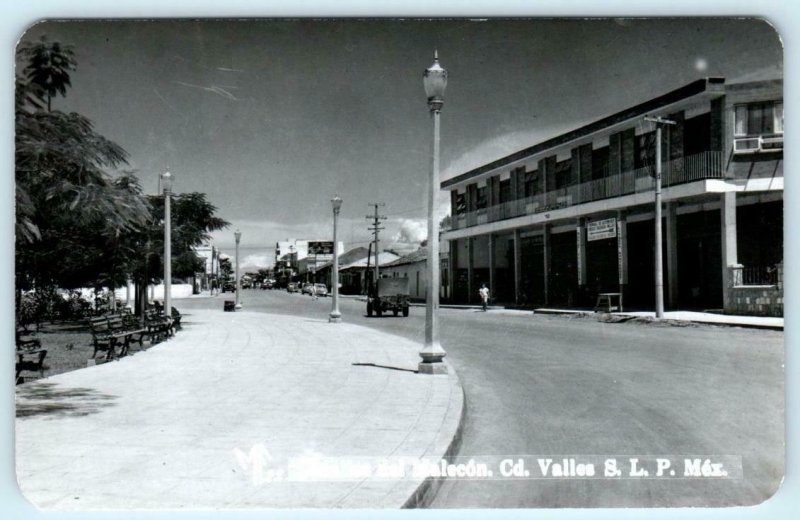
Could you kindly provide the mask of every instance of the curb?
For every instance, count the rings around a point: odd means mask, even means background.
[[[466,395],[457,373],[448,361],[448,370],[452,370],[452,374],[455,379],[453,385],[458,387],[460,391],[460,399],[461,403],[457,426],[452,438],[449,443],[447,448],[440,458],[448,462],[452,462],[460,449],[463,437],[463,432],[467,406]],[[401,507],[401,509],[412,509],[427,508],[436,496],[440,487],[447,477],[427,477],[417,488]]]
[[[784,326],[773,325],[753,323],[740,323],[713,321],[664,318],[660,319],[642,316],[640,318],[650,318],[653,322],[666,323],[672,322],[677,323],[691,323],[705,325],[713,325],[725,327],[735,327],[767,330],[784,331]],[[565,309],[535,309],[533,314],[560,315],[571,315],[588,316],[611,315],[625,317],[636,318],[641,316],[632,316],[626,314],[614,313],[598,313],[591,311],[581,311]]]

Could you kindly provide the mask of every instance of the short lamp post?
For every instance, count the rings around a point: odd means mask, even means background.
[[[171,286],[172,284],[171,271],[171,175],[168,170],[161,175],[162,185],[164,196],[164,312],[165,316],[171,316]]]
[[[234,234],[235,238],[235,242],[236,248],[235,252],[236,256],[235,267],[236,291],[235,300],[235,308],[238,309],[242,308],[240,295],[241,291],[241,287],[239,271],[239,246],[241,238],[241,232],[237,229]]]
[[[342,203],[342,199],[337,195],[331,200],[333,212],[333,255],[332,278],[331,284],[332,286],[332,308],[329,317],[329,323],[339,323],[341,320],[341,314],[339,310],[338,303],[339,275],[338,253],[337,240],[337,229],[338,217]]]
[[[425,320],[425,342],[423,348],[419,353],[422,359],[418,367],[419,373],[432,374],[447,373],[447,368],[443,361],[446,354],[439,341],[439,326],[438,321],[440,276],[439,267],[439,244],[438,221],[436,217],[436,196],[439,185],[440,121],[440,113],[443,106],[443,97],[447,82],[447,71],[441,67],[438,61],[438,52],[435,51],[434,62],[423,74],[423,79],[429,110],[433,119],[433,137],[431,170],[428,193],[428,228],[427,251],[426,311]]]

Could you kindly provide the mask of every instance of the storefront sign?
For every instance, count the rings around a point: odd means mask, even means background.
[[[623,243],[624,237],[623,222],[619,221],[617,224],[618,228],[618,233],[617,231],[618,239],[617,245],[618,253],[618,274],[619,284],[622,285],[625,283],[625,278],[624,274],[625,268],[624,264],[625,260],[625,253],[624,248],[625,244]]]
[[[587,225],[587,240],[590,241],[617,237],[616,228],[616,218],[611,218],[602,220],[589,222]]]
[[[577,234],[577,238],[576,242],[577,246],[577,265],[578,285],[585,285],[584,273],[583,268],[583,257],[582,230],[582,226],[579,225],[576,229]]]

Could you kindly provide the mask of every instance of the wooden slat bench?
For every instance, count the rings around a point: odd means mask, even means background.
[[[172,319],[165,316],[159,311],[155,309],[149,309],[145,311],[145,321],[144,321],[147,332],[151,339],[155,338],[159,338],[163,335],[165,337],[171,337],[174,333],[174,323]]]
[[[24,382],[24,378],[20,375],[24,371],[38,372],[40,377],[44,377],[45,368],[44,363],[47,353],[46,349],[41,348],[41,343],[38,338],[26,337],[26,331],[16,330],[16,353],[17,359],[15,369],[16,373],[15,380],[17,384]]]
[[[131,321],[122,314],[113,314],[89,319],[89,323],[93,339],[94,351],[91,358],[95,357],[98,351],[107,351],[106,359],[111,359],[114,357],[121,357],[127,355],[131,339],[138,334],[138,340],[141,346],[143,335],[149,332],[144,328],[139,327],[137,323]],[[117,345],[121,347],[119,354],[115,353]]]
[[[175,328],[181,328],[181,322],[182,316],[180,312],[173,306],[171,309],[171,317]]]
[[[21,376],[22,371],[29,371],[38,372],[40,377],[44,378],[44,360],[47,354],[47,350],[39,348],[40,349],[17,349],[16,354],[17,354],[16,371],[15,379],[18,384],[25,381]]]

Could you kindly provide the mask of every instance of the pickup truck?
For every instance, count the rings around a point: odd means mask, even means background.
[[[400,312],[405,317],[409,316],[409,282],[408,278],[379,278],[377,286],[377,290],[368,296],[367,303],[367,315],[371,317],[373,313],[380,318],[383,313],[391,311],[396,317]]]

